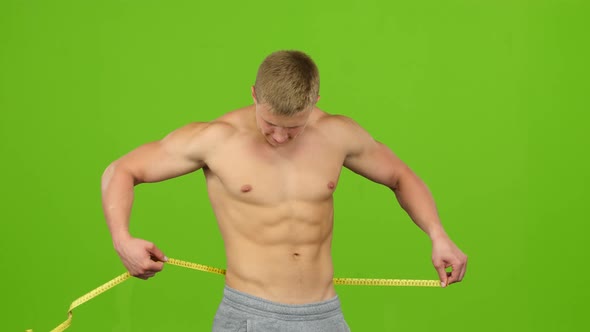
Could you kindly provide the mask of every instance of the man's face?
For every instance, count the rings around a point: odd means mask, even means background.
[[[278,115],[271,112],[269,104],[260,104],[256,103],[256,121],[259,129],[269,144],[273,146],[278,146],[286,144],[302,133],[308,121],[311,112],[310,110],[302,111],[291,116]]]

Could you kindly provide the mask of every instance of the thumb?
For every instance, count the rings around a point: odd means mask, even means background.
[[[447,281],[448,276],[446,271],[445,266],[443,262],[440,262],[435,264],[435,268],[439,276],[439,278],[441,282],[441,287],[443,287],[443,288],[447,286]]]
[[[152,245],[149,249],[148,247],[148,251],[152,257],[156,258],[159,261],[164,262],[168,261],[168,259],[160,249],[154,245]]]

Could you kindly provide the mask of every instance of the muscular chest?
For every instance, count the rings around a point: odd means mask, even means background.
[[[307,141],[299,142],[300,144],[289,149],[276,149],[247,138],[243,138],[225,146],[208,162],[207,179],[210,190],[222,191],[237,199],[255,203],[275,203],[293,200],[306,201],[315,201],[330,198],[337,186],[343,160],[343,156],[326,142],[316,141],[314,145]]]

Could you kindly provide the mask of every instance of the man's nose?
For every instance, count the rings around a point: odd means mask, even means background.
[[[275,130],[272,135],[272,138],[278,143],[283,143],[287,141],[288,139],[288,134],[282,129],[275,129]]]

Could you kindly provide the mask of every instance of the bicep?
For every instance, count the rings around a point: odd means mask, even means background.
[[[162,141],[157,141],[142,145],[129,153],[116,162],[116,166],[130,173],[133,177],[135,183],[152,182],[157,182],[183,175],[201,168],[203,163],[189,158],[183,154],[169,150]]]
[[[411,172],[405,163],[397,157],[389,147],[373,139],[372,136],[356,123],[349,121],[347,138],[348,148],[344,164],[345,167],[362,176],[375,182],[389,187],[395,189],[400,178],[409,172]]]
[[[117,168],[121,169],[130,173],[133,177],[135,183],[152,182],[157,182],[183,175],[199,169],[204,166],[203,148],[204,144],[199,143],[199,135],[194,133],[194,128],[187,127],[176,130],[161,140],[145,144],[132,151],[115,162]]]

